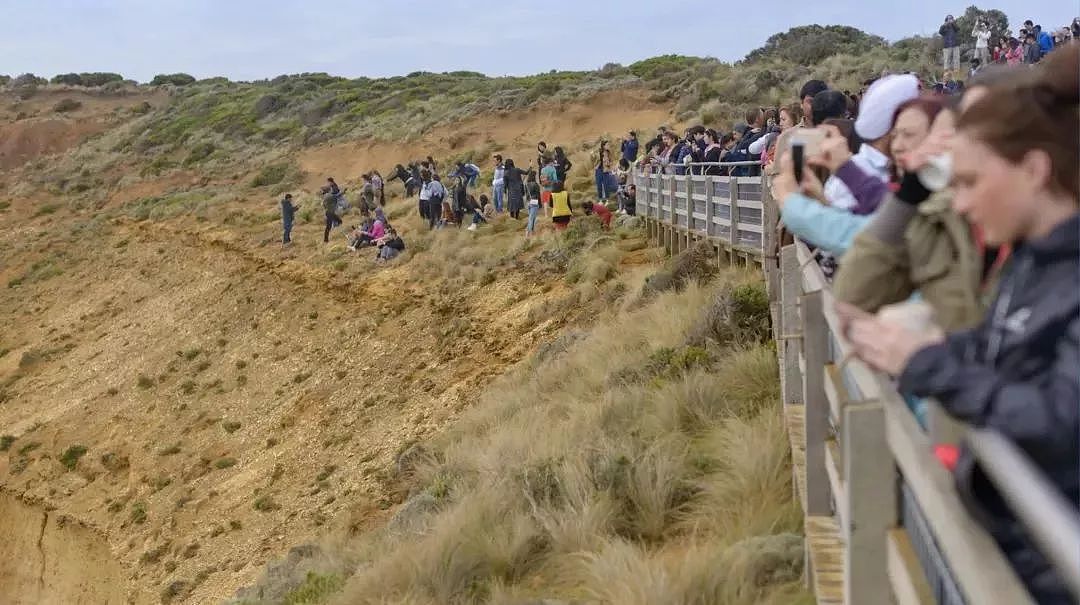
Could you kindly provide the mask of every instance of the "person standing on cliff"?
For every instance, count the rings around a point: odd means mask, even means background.
[[[287,247],[291,245],[291,232],[293,225],[296,212],[299,210],[299,207],[293,205],[293,198],[292,194],[286,194],[280,203],[283,229],[283,236],[282,243],[283,247]]]

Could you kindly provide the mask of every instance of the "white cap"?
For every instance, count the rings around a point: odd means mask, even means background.
[[[910,74],[886,76],[874,82],[869,88],[860,102],[859,113],[854,125],[856,133],[865,141],[874,141],[886,135],[891,129],[894,115],[899,106],[908,101],[917,97],[919,93],[919,82],[916,76]]]

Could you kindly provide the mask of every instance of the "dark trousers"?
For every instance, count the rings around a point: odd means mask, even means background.
[[[428,208],[427,213],[428,215],[429,229],[434,229],[441,218],[442,210],[442,200],[434,198],[428,201]]]
[[[291,232],[293,225],[292,221],[287,221],[283,223],[283,237],[282,242],[286,244],[291,242]]]
[[[324,243],[329,241],[329,235],[331,230],[335,227],[341,224],[342,220],[331,210],[327,210],[325,214],[325,218]]]
[[[428,218],[428,209],[429,201],[421,199],[418,203],[419,213],[421,218],[425,220]]]

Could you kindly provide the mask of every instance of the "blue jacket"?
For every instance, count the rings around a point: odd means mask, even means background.
[[[792,233],[820,249],[840,257],[850,248],[855,237],[872,219],[872,215],[856,215],[844,210],[826,206],[799,193],[793,193],[786,198],[781,215],[785,227]]]
[[[632,163],[636,161],[639,149],[639,142],[635,139],[628,140],[624,140],[621,145],[621,150],[622,158],[627,160],[627,162]]]
[[[467,178],[471,178],[479,175],[480,172],[478,167],[473,164],[465,164],[460,168],[455,170],[448,175],[450,177],[462,176]]]
[[[1080,272],[1080,215],[1075,215],[1042,239],[1018,245],[998,288],[998,294],[984,322],[972,330],[951,334],[940,344],[923,348],[911,358],[898,380],[902,392],[936,398],[949,415],[981,428],[991,428],[1020,448],[1074,508],[1080,496],[1080,342],[1080,291],[1076,287],[1076,277]],[[964,448],[954,473],[959,493],[973,515],[997,541],[1010,562],[1038,603],[1073,603],[1056,574],[989,481],[968,449]]]
[[[1052,37],[1047,31],[1041,31],[1037,38],[1037,42],[1042,55],[1044,56],[1049,53],[1054,49],[1054,42]]]

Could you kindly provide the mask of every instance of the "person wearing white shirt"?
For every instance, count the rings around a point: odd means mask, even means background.
[[[890,176],[888,154],[892,119],[899,107],[909,100],[917,98],[919,93],[919,83],[916,75],[888,75],[876,81],[868,88],[860,107],[860,112],[854,124],[855,133],[865,142],[852,158],[853,163],[868,174],[887,182]],[[862,214],[873,210],[858,208],[858,202],[846,185],[837,177],[832,176],[825,182],[824,193],[832,206]]]
[[[985,23],[978,21],[973,31],[972,35],[975,40],[975,54],[979,61],[980,66],[984,66],[988,65],[990,61],[989,46],[989,41],[991,36],[991,32]]]

